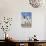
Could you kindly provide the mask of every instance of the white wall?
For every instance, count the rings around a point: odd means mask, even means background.
[[[44,37],[46,40],[46,14],[45,16],[45,22],[44,27],[45,25],[44,31],[45,29],[44,33]]]
[[[21,40],[26,40],[30,37],[31,37],[35,34],[36,34],[38,39],[40,40],[44,40],[45,39],[44,35],[45,31],[44,28],[45,30],[44,26],[45,28],[45,20],[44,22],[45,16],[43,15],[46,15],[45,11],[46,13],[46,9],[44,8],[32,8],[30,5],[28,0],[0,0],[0,15],[1,17],[5,16],[8,17],[6,16],[11,17],[13,17],[13,20],[11,28],[9,32],[10,34],[18,40],[18,39]],[[28,11],[32,12],[32,28],[22,28],[21,25],[21,12],[24,11]],[[2,40],[2,35],[1,38]],[[0,31],[0,33],[1,33],[1,32]]]

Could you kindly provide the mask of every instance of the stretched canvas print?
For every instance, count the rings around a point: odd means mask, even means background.
[[[32,26],[32,13],[30,12],[21,12],[21,26],[25,28],[26,27],[27,28],[31,28]]]

